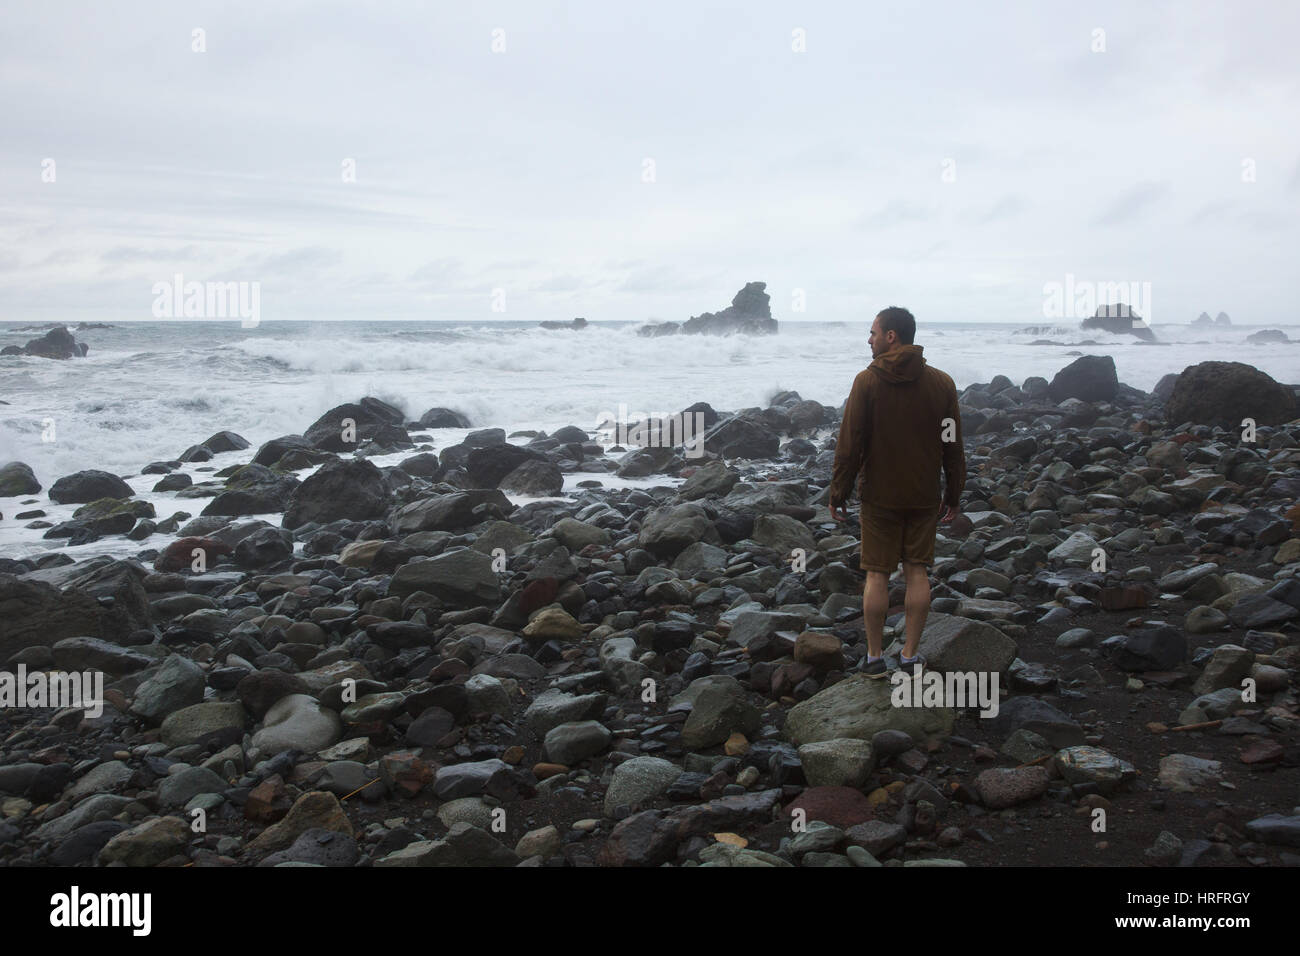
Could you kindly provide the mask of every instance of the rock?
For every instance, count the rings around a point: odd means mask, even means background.
[[[550,461],[533,460],[523,462],[502,478],[497,487],[508,493],[526,496],[543,497],[557,496],[561,494],[564,483],[564,477],[559,467]]]
[[[975,787],[984,805],[991,809],[1002,809],[1038,798],[1046,792],[1050,781],[1050,776],[1046,768],[1038,766],[1015,768],[991,768],[983,771],[975,778]]]
[[[843,786],[861,788],[865,785],[874,767],[875,762],[872,744],[862,739],[838,738],[806,744],[800,747],[798,752],[805,776],[810,786]]]
[[[1114,360],[1111,356],[1088,355],[1079,358],[1055,374],[1048,388],[1049,397],[1056,403],[1072,398],[1087,402],[1113,401],[1117,395],[1119,386]]]
[[[90,770],[63,793],[62,799],[74,805],[82,799],[96,793],[112,791],[125,786],[132,778],[134,771],[119,759],[99,764]],[[6,789],[0,784],[0,790]]]
[[[128,829],[127,824],[114,820],[104,820],[84,825],[73,831],[51,851],[50,862],[55,866],[71,866],[91,860],[114,836]]]
[[[440,867],[476,867],[517,866],[519,857],[484,830],[462,822],[454,825],[442,840],[414,842],[376,861],[375,867],[435,866]]]
[[[98,862],[101,867],[117,862],[129,867],[151,867],[186,851],[192,834],[189,825],[178,817],[167,816],[147,820],[112,837],[99,853]]]
[[[1098,792],[1107,796],[1137,777],[1136,768],[1099,747],[1079,745],[1061,749],[1054,757],[1055,765],[1062,778],[1069,784],[1090,784]]]
[[[919,652],[925,656],[928,668],[938,671],[1006,672],[1017,654],[1017,644],[991,624],[932,611],[927,618],[919,646]]]
[[[1256,818],[1246,823],[1246,830],[1252,837],[1266,844],[1279,846],[1300,847],[1300,814],[1286,815],[1275,813]]]
[[[425,591],[454,607],[463,608],[499,605],[502,598],[501,587],[489,556],[469,548],[445,552],[430,559],[410,562],[399,567],[389,583],[387,594],[404,599],[417,591]]]
[[[184,708],[169,715],[162,723],[161,740],[170,747],[200,744],[224,745],[242,739],[245,720],[243,706],[237,702],[205,702]]]
[[[1293,420],[1300,412],[1294,392],[1252,366],[1243,363],[1211,361],[1187,367],[1180,375],[1165,406],[1166,417],[1171,422],[1191,421],[1197,424],[1219,425],[1229,429],[1240,429],[1243,419],[1250,418],[1258,425],[1277,425]]]
[[[1162,830],[1157,836],[1153,845],[1144,851],[1144,856],[1151,864],[1159,866],[1171,866],[1177,864],[1183,853],[1183,843],[1177,836],[1167,831]]]
[[[383,517],[388,508],[388,485],[383,473],[372,463],[364,459],[336,459],[327,462],[294,489],[282,522],[285,528],[297,528],[309,522],[325,524],[340,519],[361,521]]]
[[[779,437],[765,424],[739,415],[720,422],[704,434],[704,446],[707,453],[729,460],[741,459],[752,460],[764,460],[777,457],[779,450]]]
[[[417,423],[420,428],[468,428],[472,427],[468,418],[462,414],[453,410],[441,407],[436,407],[428,410],[420,418]]]
[[[544,752],[547,759],[566,766],[572,766],[589,757],[593,756],[606,748],[612,735],[609,730],[600,723],[592,720],[564,723],[549,731],[544,738]]]
[[[1221,768],[1220,762],[1196,757],[1184,754],[1172,754],[1162,758],[1159,766],[1158,781],[1160,785],[1177,792],[1192,792],[1219,779]]]
[[[672,706],[684,701],[692,702],[692,708],[682,728],[682,742],[693,749],[703,749],[723,743],[735,730],[748,734],[758,730],[760,715],[756,707],[749,703],[744,688],[733,678],[723,675],[713,675],[696,679],[683,693],[672,699]]]
[[[653,510],[646,516],[638,536],[638,545],[661,558],[673,558],[689,545],[697,541],[704,541],[713,544],[721,543],[717,533],[701,504],[691,503],[664,506]]]
[[[728,335],[735,334],[757,335],[774,334],[778,331],[778,322],[771,317],[770,296],[765,292],[766,284],[762,282],[749,282],[734,296],[730,306],[717,313],[704,313],[692,317],[681,325],[681,331],[686,334]]]
[[[38,494],[41,490],[42,486],[35,476],[30,466],[22,462],[16,461],[11,461],[0,467],[0,497],[14,497]],[[133,493],[128,490],[128,495]]]
[[[64,591],[46,582],[17,577],[11,574],[0,573],[0,617],[6,624],[0,631],[0,662],[6,661],[13,655],[30,647],[48,647],[61,640],[102,632],[101,622],[106,621],[110,613],[91,595],[73,590]]]
[[[801,810],[805,815],[804,819],[809,822],[816,820],[841,828],[851,828],[871,820],[873,816],[873,809],[864,794],[856,788],[845,786],[810,786],[784,808],[787,815],[792,815]]]
[[[324,707],[314,698],[305,694],[290,694],[274,703],[266,713],[262,729],[253,734],[252,745],[263,753],[272,754],[287,750],[298,750],[311,755],[338,742],[343,731],[339,715]]]
[[[854,846],[866,851],[873,857],[881,857],[894,848],[906,842],[907,830],[901,825],[879,820],[870,820],[851,827],[846,833],[846,839]]]
[[[1254,661],[1254,652],[1235,644],[1226,644],[1218,647],[1202,673],[1193,685],[1193,692],[1198,695],[1208,694],[1224,688],[1240,689],[1244,678],[1250,675]]]
[[[551,534],[575,555],[588,545],[604,546],[610,544],[610,534],[606,529],[569,517],[565,517],[556,522],[551,528]]]
[[[549,688],[538,695],[525,711],[523,716],[525,725],[532,734],[542,738],[552,729],[564,723],[579,721],[600,716],[603,712],[607,698],[605,694],[571,695],[553,688]]]
[[[449,800],[486,794],[500,798],[509,796],[511,791],[511,768],[497,757],[486,760],[446,765],[439,768],[433,782],[433,791],[439,800]]]
[[[353,836],[353,830],[338,800],[333,794],[322,791],[310,791],[299,797],[283,820],[268,827],[248,844],[248,850],[257,854],[287,849],[303,834],[312,829],[322,829]]]
[[[348,403],[332,408],[315,421],[304,433],[304,437],[315,449],[333,452],[352,452],[366,443],[373,442],[382,445],[410,446],[410,438],[401,426],[405,418],[400,410],[373,397],[365,397],[358,403]],[[351,427],[345,429],[345,422],[351,422]]]
[[[159,667],[137,690],[129,712],[151,723],[160,723],[168,714],[202,701],[207,677],[202,669],[190,659],[172,653]]]
[[[753,540],[776,551],[783,558],[789,555],[797,549],[801,549],[806,556],[816,552],[816,541],[808,527],[805,523],[783,514],[761,514],[756,517],[752,536]]]
[[[894,707],[891,700],[892,690],[888,682],[854,674],[791,708],[786,720],[784,734],[795,746],[840,738],[870,740],[878,731],[901,730],[916,740],[945,737],[951,733],[955,716],[954,709],[947,707]]]
[[[1081,323],[1081,329],[1101,329],[1116,334],[1130,334],[1141,340],[1155,342],[1155,336],[1147,325],[1129,305],[1121,303],[1099,305],[1093,316],[1084,319]]]
[[[1100,547],[1097,541],[1084,532],[1079,531],[1072,534],[1063,542],[1048,552],[1049,560],[1061,562],[1071,566],[1090,566],[1094,560],[1094,550]]]
[[[465,467],[471,488],[490,489],[499,488],[506,477],[527,462],[550,464],[543,454],[531,449],[503,442],[471,449],[467,456]]]
[[[92,470],[80,471],[62,477],[49,487],[49,500],[58,502],[62,505],[82,505],[87,502],[97,501],[101,498],[130,498],[134,493],[130,485],[111,472]]]
[[[1185,660],[1187,649],[1186,637],[1178,628],[1162,624],[1136,630],[1128,635],[1117,635],[1102,642],[1101,649],[1119,669],[1132,672],[1173,670]]]
[[[401,536],[423,531],[457,531],[490,519],[504,519],[514,510],[514,506],[500,490],[493,488],[470,490],[420,499],[397,508],[390,516],[388,521],[392,534]]]
[[[519,841],[515,848],[515,854],[521,859],[536,857],[547,859],[561,852],[563,845],[563,838],[554,824],[527,832]]]
[[[739,480],[739,474],[728,467],[722,459],[714,459],[697,467],[678,488],[678,500],[689,501],[713,497],[721,497],[727,495]]]
[[[203,767],[189,767],[163,778],[158,784],[158,797],[160,806],[167,808],[183,807],[196,795],[210,793],[223,793],[228,787],[228,783],[211,770]]]
[[[616,809],[622,805],[638,811],[646,803],[666,792],[680,774],[680,768],[668,760],[652,756],[638,756],[623,762],[616,767],[605,796],[604,811],[606,816],[613,816]]]
[[[1075,721],[1046,701],[1034,697],[1016,696],[1003,702],[996,717],[991,718],[994,731],[1000,734],[1008,735],[1018,730],[1028,730],[1042,737],[1052,748],[1057,749],[1083,744],[1083,730]]]
[[[64,360],[85,356],[88,351],[88,345],[76,341],[72,333],[65,327],[53,328],[42,337],[29,340],[23,347],[11,347],[13,351],[6,350],[6,354],[22,354],[28,356]]]
[[[80,672],[101,670],[113,675],[128,674],[149,666],[154,660],[148,656],[130,648],[123,648],[111,642],[89,637],[75,637],[58,641],[51,649],[55,665],[59,670]]]
[[[351,867],[357,863],[360,853],[355,839],[350,835],[325,829],[315,828],[306,831],[297,837],[289,848],[269,855],[257,865],[265,867],[291,863],[330,867]]]
[[[251,673],[241,679],[235,689],[236,695],[255,718],[262,719],[274,704],[287,696],[308,694],[309,687],[299,676],[272,668]]]

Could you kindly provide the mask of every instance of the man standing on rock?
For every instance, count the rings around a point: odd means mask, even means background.
[[[869,651],[861,669],[868,677],[883,678],[888,672],[882,652],[883,630],[888,608],[888,580],[902,559],[905,579],[905,640],[898,666],[907,671],[925,663],[917,650],[931,601],[928,568],[932,565],[938,520],[949,523],[960,514],[960,498],[966,478],[957,392],[950,376],[926,363],[921,346],[914,345],[915,319],[908,310],[891,306],[877,315],[868,338],[874,361],[855,378],[845,409],[837,442],[830,496],[830,512],[837,522],[847,520],[844,510],[861,471],[858,491],[861,501],[861,567],[867,575],[862,608]],[[946,478],[946,489],[940,502],[939,471]]]

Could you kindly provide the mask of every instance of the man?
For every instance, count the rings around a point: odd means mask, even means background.
[[[965,482],[965,462],[956,389],[950,376],[926,364],[921,346],[914,345],[915,319],[905,308],[889,307],[876,316],[869,339],[874,361],[854,379],[838,438],[830,494],[830,512],[837,522],[846,520],[844,510],[861,470],[861,567],[867,576],[862,608],[869,650],[861,671],[873,679],[885,677],[888,669],[882,654],[883,630],[888,607],[888,579],[902,560],[905,579],[905,641],[898,664],[906,672],[925,663],[917,650],[931,602],[928,569],[932,565],[937,524],[950,522],[960,514],[960,498]],[[939,473],[942,468],[947,487],[940,502]]]

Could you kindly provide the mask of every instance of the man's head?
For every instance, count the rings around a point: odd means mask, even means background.
[[[892,306],[877,314],[870,333],[869,340],[873,358],[900,346],[913,344],[915,335],[915,320],[912,314],[904,308]]]

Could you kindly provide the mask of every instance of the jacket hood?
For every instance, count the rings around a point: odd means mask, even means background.
[[[912,345],[903,345],[875,358],[869,367],[878,376],[889,383],[900,383],[916,381],[920,376],[925,366],[922,346]]]

